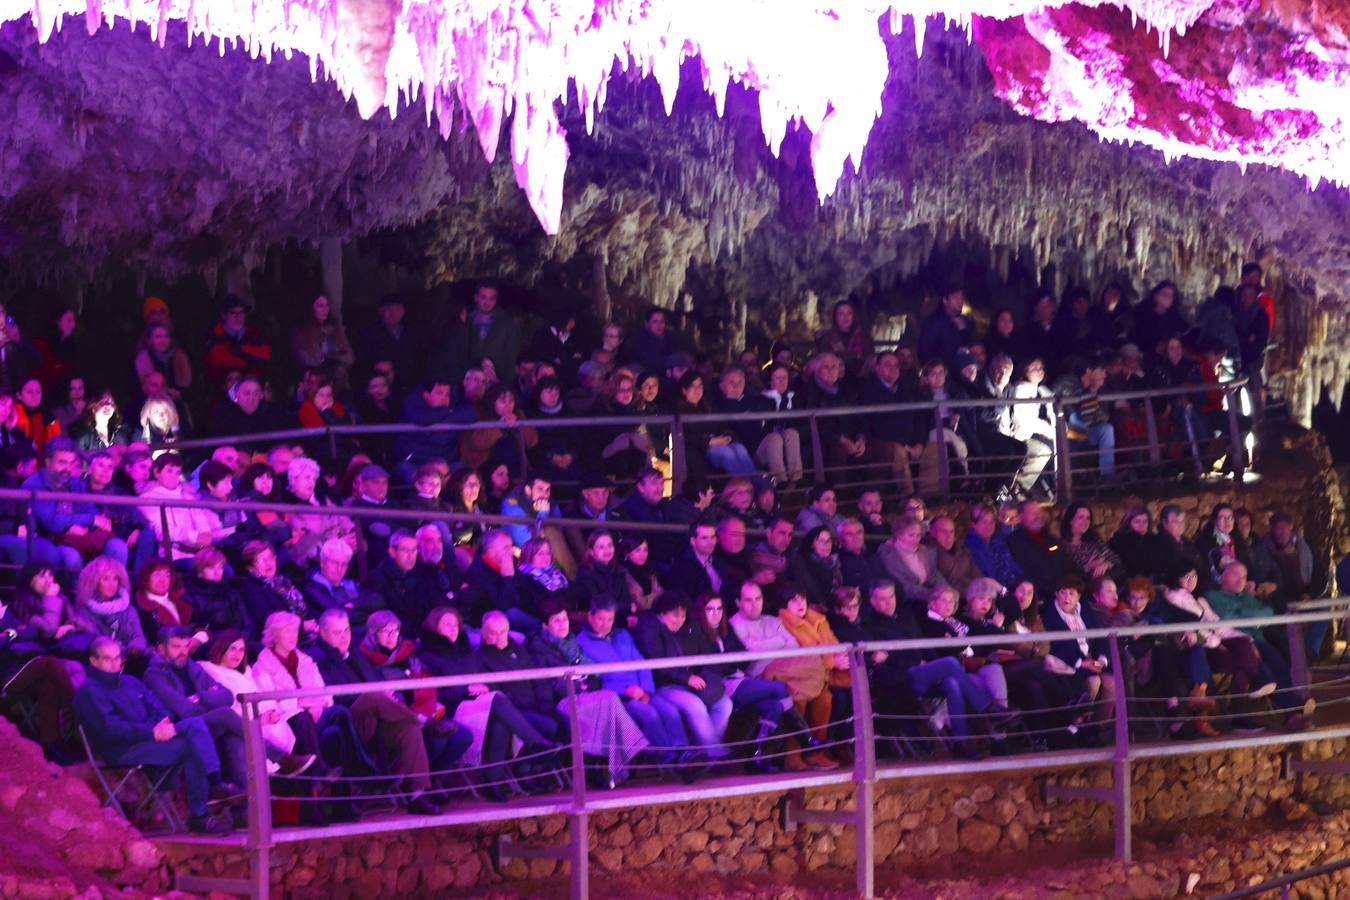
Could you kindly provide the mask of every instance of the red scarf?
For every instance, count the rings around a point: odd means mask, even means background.
[[[394,666],[404,669],[404,676],[410,679],[419,679],[428,677],[415,655],[416,646],[409,640],[402,640],[394,650],[389,651],[375,643],[373,635],[369,633],[357,649],[374,665],[379,667]],[[437,698],[437,691],[433,688],[412,690],[412,697],[409,708],[414,712],[429,718],[436,718],[445,713]]]

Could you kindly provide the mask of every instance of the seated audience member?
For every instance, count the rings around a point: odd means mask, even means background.
[[[933,589],[947,584],[937,565],[937,553],[923,543],[924,529],[920,521],[907,514],[893,521],[893,537],[878,549],[878,562],[884,574],[895,584],[900,595],[907,603],[924,604]]]
[[[798,515],[795,524],[796,530],[804,532],[816,527],[825,526],[832,530],[836,528],[843,517],[838,514],[837,494],[833,488],[823,484],[812,485],[806,496],[807,504]]]
[[[222,307],[221,317],[207,337],[205,362],[209,382],[214,385],[222,384],[228,371],[239,370],[252,377],[260,377],[272,360],[272,348],[247,321],[248,306],[242,299],[232,295],[227,297]]]
[[[612,788],[628,779],[631,760],[648,747],[648,741],[635,721],[628,715],[618,694],[603,688],[599,676],[579,676],[574,680],[576,707],[580,727],[582,752],[588,758],[604,761],[588,763],[588,779],[596,786]],[[530,639],[528,647],[537,667],[547,668],[581,665],[593,662],[584,654],[576,637],[571,632],[570,609],[555,599],[545,600],[540,612],[543,628]],[[558,711],[570,718],[570,702],[565,698],[558,702]]]
[[[372,463],[365,463],[358,471],[353,483],[352,496],[348,503],[351,508],[363,510],[376,510],[393,508],[388,499],[389,481],[388,472],[380,466]],[[397,520],[372,515],[355,518],[364,540],[367,565],[371,567],[378,565],[387,552],[390,535],[397,529]]]
[[[987,503],[971,507],[971,526],[965,535],[964,543],[981,574],[994,579],[1006,588],[1011,588],[1024,574],[1009,550],[1005,536],[1000,526],[997,509]]]
[[[1279,613],[1284,611],[1284,599],[1281,592],[1281,572],[1274,558],[1267,550],[1264,540],[1254,529],[1254,518],[1251,512],[1245,508],[1238,508],[1235,512],[1236,530],[1247,547],[1247,559],[1249,578],[1255,585],[1254,593]]]
[[[923,450],[926,419],[909,411],[879,410],[868,415],[869,442],[879,460],[887,464],[891,478],[903,493],[912,493],[914,489],[911,464],[918,461]],[[863,380],[859,400],[864,406],[886,406],[914,401],[918,398],[902,380],[898,355],[890,350],[876,354],[873,373]]]
[[[89,643],[95,634],[87,630],[87,624],[77,614],[75,606],[66,596],[51,564],[35,561],[26,564],[20,572],[8,613],[20,622],[23,627],[31,629],[35,640],[63,658],[76,659],[87,656]]]
[[[710,520],[701,519],[689,525],[688,544],[670,566],[665,583],[691,594],[720,592],[729,580],[729,576],[717,554],[717,528]]]
[[[1040,504],[1033,501],[1023,501],[1019,507],[1019,525],[1008,535],[1007,544],[1010,553],[1020,569],[1036,586],[1037,592],[1044,596],[1053,596],[1066,565],[1063,549],[1047,529],[1047,514]]]
[[[452,463],[458,460],[459,433],[455,431],[418,430],[400,433],[395,437],[391,461],[395,466],[394,471],[403,483],[412,483],[417,468],[433,459],[440,458]],[[438,377],[421,385],[410,393],[403,402],[400,421],[419,426],[455,423],[457,416],[450,403],[452,391],[449,381]]]
[[[627,626],[634,615],[634,594],[626,571],[619,558],[614,537],[609,530],[601,528],[590,531],[586,540],[586,553],[579,566],[575,586],[575,596],[586,597],[602,595],[614,599],[618,606],[620,622]]]
[[[641,728],[660,764],[668,765],[674,762],[687,747],[686,733],[679,708],[658,693],[651,670],[643,668],[619,672],[607,672],[601,676],[602,686],[620,697],[628,714]],[[614,599],[603,596],[592,596],[585,627],[578,636],[578,645],[587,658],[596,663],[637,662],[644,659],[626,628],[615,627],[616,613]]]
[[[751,454],[753,450],[738,440],[739,434],[734,425],[726,428],[712,423],[688,423],[685,428],[685,439],[691,469],[698,471],[698,464],[704,461],[717,471],[735,475],[753,475],[756,471]],[[692,368],[679,379],[680,398],[676,405],[676,413],[683,415],[696,415],[709,413],[709,407],[704,401],[704,384],[702,376]]]
[[[346,612],[353,627],[359,634],[364,632],[366,617],[374,610],[388,603],[383,596],[362,589],[347,575],[354,552],[346,542],[338,539],[330,539],[320,546],[316,566],[307,575],[300,586],[307,608],[321,614],[323,610],[338,609]]]
[[[707,517],[715,497],[715,489],[707,478],[701,475],[689,475],[680,490],[664,503],[667,521],[675,524],[690,525]]]
[[[1093,525],[1092,511],[1086,504],[1072,503],[1067,506],[1061,519],[1060,532],[1062,552],[1077,573],[1086,579],[1095,579],[1109,576],[1113,578],[1122,576],[1120,559],[1098,536]]]
[[[960,594],[982,573],[968,545],[957,541],[956,525],[951,516],[941,515],[934,518],[930,525],[928,543],[935,552],[938,571],[948,583]]]
[[[769,741],[770,737],[785,727],[791,735],[808,736],[809,725],[792,702],[787,686],[781,682],[748,676],[744,664],[724,663],[710,666],[721,678],[734,710],[750,710],[758,717],[758,723],[751,762],[756,768],[774,772],[777,768]],[[701,656],[744,651],[743,647],[728,626],[722,599],[716,595],[703,595],[691,602],[689,626],[684,636],[688,654]]]
[[[197,623],[213,636],[222,631],[231,630],[243,633],[256,643],[262,629],[251,620],[238,592],[225,577],[226,559],[222,552],[214,548],[205,548],[194,555],[191,574],[185,579],[183,587],[183,600],[193,609]]]
[[[809,602],[819,609],[828,609],[831,605],[834,589],[843,583],[839,557],[834,551],[833,537],[829,529],[824,526],[819,526],[808,531],[803,537],[796,552],[792,554],[789,563],[789,574],[798,588],[804,591]]]
[[[787,419],[765,420],[765,435],[756,453],[756,460],[766,467],[774,483],[781,484],[798,484],[803,478],[801,434],[792,420]],[[765,389],[760,393],[766,402],[765,412],[786,412],[794,409],[795,393],[791,388],[792,374],[788,367],[774,364],[765,374]]]
[[[814,699],[806,703],[803,710],[817,740],[826,742],[828,729],[834,719],[847,718],[851,710],[851,679],[850,662],[847,653],[828,652],[817,658],[824,671],[826,688]],[[818,646],[832,646],[841,643],[832,630],[824,612],[808,604],[809,597],[800,586],[787,585],[783,588],[784,603],[777,615],[786,630],[801,647]],[[843,762],[847,757],[847,750],[841,747],[838,751],[810,754],[802,760],[805,764],[815,767],[826,761],[833,762],[836,756]],[[842,701],[841,708],[836,709],[835,704]],[[832,605],[834,599],[832,591],[829,600]],[[792,756],[787,759],[791,767]]]
[[[54,643],[44,639],[28,621],[13,612],[12,605],[0,604],[0,680],[7,698],[28,700],[36,704],[30,727],[22,730],[38,740],[48,761],[63,765],[73,762],[73,758],[68,752],[68,732],[63,720],[65,712],[71,708],[74,686],[72,677],[78,664],[51,654],[56,650]]]
[[[309,608],[301,591],[285,576],[278,573],[276,553],[267,541],[251,541],[243,547],[242,558],[246,573],[237,586],[248,621],[265,623],[275,612],[289,612],[301,619],[306,635],[317,629],[317,612]]]
[[[1283,512],[1275,512],[1270,519],[1270,532],[1257,542],[1264,554],[1274,562],[1278,576],[1280,605],[1312,599],[1318,593],[1321,586],[1315,578],[1316,570],[1313,553],[1308,543],[1295,529],[1292,517]]]
[[[93,401],[87,404],[83,413],[71,426],[69,434],[76,443],[79,450],[86,452],[105,450],[109,448],[129,444],[131,439],[131,429],[125,424],[119,407],[111,391],[105,390],[93,397]]]
[[[1129,507],[1122,517],[1120,526],[1108,543],[1109,548],[1119,558],[1122,571],[1128,576],[1147,576],[1155,569],[1152,558],[1155,548],[1155,541],[1151,532],[1151,522],[1147,507],[1137,504]]]
[[[351,719],[362,745],[373,746],[378,740],[391,754],[393,772],[402,777],[408,797],[408,811],[418,815],[436,815],[441,806],[431,795],[431,767],[423,731],[428,722],[434,722],[425,737],[452,739],[455,729],[415,711],[390,691],[373,694],[349,694],[326,698],[351,711]],[[377,642],[382,639],[374,636],[369,657],[362,649],[351,647],[351,621],[342,610],[326,610],[319,618],[319,638],[308,652],[324,684],[359,684],[390,679],[382,670],[389,656]],[[371,615],[368,639],[379,629],[389,630],[384,639],[398,642],[398,618],[392,612]],[[435,692],[431,692],[431,700],[435,703]]]
[[[558,705],[565,695],[565,689],[559,679],[533,679],[497,683],[497,689],[508,695],[521,713],[547,741],[567,744],[567,720],[558,710]],[[505,613],[492,609],[483,616],[480,645],[475,652],[477,663],[483,672],[506,672],[536,668],[531,653],[510,637],[510,623]],[[539,758],[529,761],[534,769],[545,770],[551,765],[552,750]]]
[[[957,659],[968,673],[983,686],[997,709],[1008,709],[1008,688],[1007,679],[1001,664],[1002,654],[997,653],[997,648],[968,646],[963,648],[934,649],[931,654],[938,657],[949,656]],[[937,586],[930,592],[920,628],[928,638],[966,638],[971,632],[971,627],[957,616],[959,605],[959,595],[951,586]]]
[[[916,700],[932,693],[940,693],[947,703],[951,732],[956,741],[955,752],[964,757],[980,756],[982,751],[971,740],[971,715],[993,711],[993,700],[983,686],[969,676],[955,657],[947,657],[925,660],[921,651],[875,651],[869,657],[869,678],[874,692],[876,711],[884,715],[912,715],[917,707]],[[898,603],[895,583],[882,578],[874,587],[869,599],[869,609],[862,618],[864,638],[870,641],[913,640],[923,637],[912,605],[902,606]]]
[[[656,668],[651,673],[659,695],[680,711],[685,730],[695,747],[710,760],[722,759],[728,754],[723,742],[733,703],[725,694],[725,686],[718,671],[705,667]],[[640,616],[632,638],[645,659],[666,659],[690,655],[686,646],[685,632],[687,595],[673,590],[666,592],[654,602],[652,610]]]
[[[138,656],[147,653],[149,648],[138,614],[133,604],[130,580],[125,568],[113,559],[98,556],[81,570],[77,583],[73,617],[79,631],[112,638],[125,647],[127,652]]]
[[[541,611],[546,603],[553,602],[568,610],[578,610],[577,599],[583,594],[569,580],[566,574],[553,561],[551,544],[546,540],[539,537],[528,542],[522,552],[516,576],[518,602],[522,611],[542,621]]]
[[[143,566],[137,575],[134,596],[135,606],[142,620],[142,628],[147,637],[154,636],[158,645],[158,634],[161,629],[172,626],[192,626],[198,624],[195,611],[185,597],[185,587],[173,564],[165,560],[155,560]],[[198,642],[204,642],[206,636],[203,631]]]
[[[1115,479],[1115,448],[1116,444],[1115,425],[1110,421],[1110,408],[1100,402],[1098,395],[1105,383],[1106,373],[1104,365],[1097,359],[1080,359],[1075,363],[1072,373],[1066,374],[1057,381],[1054,388],[1055,393],[1064,400],[1068,435],[1071,451],[1077,454],[1085,447],[1097,450],[1097,471],[1103,480]]]
[[[647,538],[640,533],[627,535],[620,541],[619,550],[634,609],[638,613],[648,610],[655,598],[664,591],[651,558],[651,546]],[[581,609],[585,604],[579,601],[577,608]]]
[[[39,537],[55,545],[63,569],[70,571],[78,570],[85,561],[101,554],[125,565],[128,558],[127,545],[113,534],[111,519],[97,512],[92,502],[79,501],[33,500],[29,507]],[[71,474],[80,461],[74,443],[65,437],[56,437],[47,443],[43,454],[44,466],[23,482],[22,487],[27,490],[86,493],[83,480]]]
[[[393,612],[402,621],[422,621],[433,607],[442,604],[445,599],[445,591],[430,569],[418,565],[418,541],[410,532],[400,529],[391,535],[386,556],[368,575],[360,588],[360,593],[365,595],[365,614],[360,611],[363,604],[359,601],[353,609],[359,610],[351,618],[359,625],[363,625],[365,616],[375,609],[383,609]],[[330,562],[331,570],[336,574],[337,563]]]
[[[525,633],[532,633],[540,628],[538,619],[521,609],[517,582],[514,550],[511,538],[505,531],[493,528],[484,534],[477,557],[466,572],[464,584],[456,593],[456,601],[470,621],[480,621],[487,612],[496,610],[505,614],[515,630]]]
[[[531,467],[541,469],[550,481],[567,482],[577,480],[581,442],[574,430],[560,424],[554,427],[544,427],[539,430],[539,441],[531,458]],[[567,411],[564,405],[562,385],[556,377],[545,377],[536,382],[534,396],[527,416],[532,419],[565,423]]]
[[[564,507],[561,517],[601,523],[617,518],[613,502],[614,482],[604,474],[588,473],[581,478],[579,495],[574,502]],[[587,551],[587,537],[594,529],[571,527],[563,529],[563,535],[573,560],[579,561],[585,558]]]
[[[318,512],[286,513],[284,519],[291,530],[291,536],[286,545],[292,562],[305,565],[317,554],[319,546],[328,539],[338,537],[348,540],[355,546],[355,527],[352,521],[344,516]],[[332,508],[332,504],[320,498],[316,490],[320,475],[319,463],[306,457],[295,457],[288,467],[285,502],[319,509]]]
[[[222,525],[220,517],[212,510],[170,505],[175,500],[191,499],[182,484],[183,459],[177,453],[164,453],[155,459],[152,466],[152,483],[139,495],[147,503],[139,509],[159,545],[170,549],[174,560],[187,559],[199,550],[223,540],[230,533]]]
[[[875,559],[866,546],[866,532],[863,523],[856,519],[849,518],[843,521],[838,527],[836,534],[839,548],[838,554],[841,585],[853,587],[864,593],[869,592],[877,577],[879,567]],[[833,590],[829,602],[823,607],[829,610],[833,606]]]
[[[485,684],[473,684],[463,687],[441,687],[437,697],[446,709],[446,715],[472,739],[461,761],[466,765],[485,764],[484,776],[489,783],[481,790],[490,799],[500,802],[510,799],[509,777],[503,765],[512,759],[514,741],[522,744],[521,756],[529,758],[558,747],[555,743],[546,739],[516,707],[510,696]],[[455,608],[440,605],[432,610],[423,624],[418,647],[418,658],[429,675],[436,677],[471,674],[483,671],[469,641],[462,617]]]
[[[452,584],[460,581],[462,571],[455,559],[447,557],[440,532],[431,524],[420,526],[415,533],[418,545],[418,565],[435,581],[438,591],[443,595],[449,594]],[[468,561],[472,561],[471,555]]]
[[[500,513],[504,516],[518,517],[533,520],[532,524],[514,524],[501,526],[516,548],[522,548],[529,539],[541,533],[547,519],[560,517],[560,512],[551,500],[552,485],[540,475],[533,475],[521,485],[507,494],[502,503]]]
[[[1158,530],[1154,537],[1151,567],[1146,573],[1155,583],[1164,583],[1184,567],[1193,567],[1203,579],[1208,573],[1208,563],[1192,542],[1186,538],[1186,513],[1179,505],[1168,504],[1161,509],[1158,522]]]
[[[204,723],[215,743],[224,778],[237,784],[246,784],[248,771],[245,755],[242,718],[233,709],[234,699],[228,690],[212,678],[206,670],[189,655],[195,644],[194,636],[190,629],[180,625],[169,625],[160,629],[155,649],[144,675],[144,684],[169,711],[170,718],[177,724],[189,719],[197,719]]]
[[[242,795],[238,787],[222,780],[221,763],[205,721],[195,718],[173,723],[169,711],[141,681],[123,672],[123,648],[111,637],[99,636],[90,644],[88,677],[74,694],[74,709],[95,751],[109,764],[123,766],[182,766],[191,832],[216,834],[231,830],[229,825],[208,819],[208,801],[237,799]]]
[[[1057,582],[1053,602],[1044,606],[1042,613],[1051,642],[1047,665],[1058,673],[1074,677],[1078,692],[1094,703],[1093,717],[1098,724],[1111,720],[1114,714],[1115,682],[1110,676],[1109,650],[1105,640],[1067,637],[1062,635],[1087,630],[1081,607],[1081,598],[1087,587],[1077,575],[1065,575]]]
[[[263,691],[247,662],[247,638],[242,632],[225,629],[213,636],[206,659],[200,662],[201,669],[228,693],[234,714],[242,718],[243,712],[239,697]],[[313,775],[328,771],[315,755],[293,755],[296,737],[275,703],[259,704],[261,725],[269,759],[275,762],[277,775],[296,776],[307,772]]]

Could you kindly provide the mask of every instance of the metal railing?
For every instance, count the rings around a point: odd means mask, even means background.
[[[1110,764],[1114,778],[1109,788],[1086,788],[1048,784],[1047,799],[1085,799],[1112,804],[1116,855],[1127,862],[1131,857],[1131,765],[1137,760],[1350,737],[1350,725],[1296,732],[1155,743],[1136,740],[1131,733],[1130,704],[1164,699],[1131,696],[1122,664],[1121,639],[1193,632],[1194,623],[1087,630],[1074,636],[1108,641],[1115,692],[1110,739],[1104,746],[1000,756],[981,760],[885,761],[877,758],[874,721],[897,718],[876,713],[866,672],[869,655],[878,651],[961,650],[965,648],[1042,642],[1065,633],[1006,634],[977,637],[891,641],[586,665],[254,693],[241,697],[249,772],[247,835],[233,844],[249,851],[249,882],[208,879],[212,887],[264,898],[269,895],[269,858],[275,846],[311,840],[557,815],[567,815],[571,830],[565,847],[520,847],[503,843],[502,854],[513,857],[546,856],[569,861],[573,898],[585,898],[589,892],[589,817],[593,812],[784,791],[786,824],[843,824],[856,828],[856,890],[861,897],[874,895],[874,793],[878,781]],[[430,689],[479,683],[490,685],[544,678],[564,678],[567,688],[565,703],[571,727],[569,785],[553,793],[506,804],[474,802],[454,806],[437,815],[407,815],[314,827],[275,827],[260,708],[275,701]],[[686,785],[652,784],[601,791],[588,788],[578,722],[575,676],[692,666],[748,663],[826,653],[848,654],[851,672],[853,764],[845,769],[718,777]],[[1291,647],[1301,647],[1305,624],[1342,618],[1340,613],[1323,612],[1227,621],[1228,627],[1284,627]],[[796,793],[813,787],[852,785],[853,809],[830,812],[807,810]],[[1301,705],[1313,688],[1302,654],[1295,653],[1290,690]],[[1287,771],[1350,772],[1350,761],[1311,760]],[[187,878],[179,883],[186,890],[199,883]]]
[[[1069,438],[1066,409],[1072,409],[1082,397],[1045,396],[1036,398],[962,399],[765,412],[608,416],[565,416],[541,419],[520,419],[508,426],[496,420],[465,423],[358,425],[327,425],[316,428],[292,428],[241,435],[175,441],[157,447],[181,450],[209,450],[226,444],[250,446],[288,441],[327,441],[330,456],[338,456],[339,441],[345,438],[392,437],[404,434],[461,433],[489,429],[514,433],[520,460],[516,476],[527,477],[530,463],[524,445],[524,429],[659,428],[670,434],[671,479],[677,492],[692,469],[688,453],[686,431],[690,425],[731,425],[738,422],[779,423],[803,429],[802,450],[813,481],[842,487],[875,482],[875,477],[858,482],[840,481],[836,475],[879,470],[883,463],[829,465],[822,441],[821,421],[834,418],[924,414],[934,419],[929,439],[935,444],[938,493],[943,497],[985,495],[979,486],[991,476],[986,473],[963,475],[953,473],[942,425],[945,417],[967,411],[1029,404],[1049,407],[1054,420],[1054,468],[1058,496],[1067,502],[1086,485],[1082,473],[1098,468],[1092,459],[1098,451],[1081,448]],[[1146,441],[1133,447],[1117,446],[1117,452],[1132,451],[1142,459],[1133,468],[1158,471],[1168,447],[1203,441],[1209,436],[1182,435],[1170,442],[1164,441],[1155,402],[1173,398],[1222,395],[1225,412],[1223,427],[1230,469],[1241,480],[1246,464],[1246,443],[1240,397],[1248,379],[1242,376],[1219,383],[1100,394],[1097,399],[1107,408],[1118,402],[1142,401]],[[967,459],[978,468],[995,467],[1010,476],[1018,465],[1005,465],[1010,460],[987,454]]]
[[[1350,867],[1350,858],[1337,861],[1285,874],[1258,884],[1248,886],[1216,896],[1213,900],[1241,900],[1245,898],[1256,897],[1269,892],[1279,891],[1281,900],[1290,900],[1290,887],[1304,881],[1338,872]]]

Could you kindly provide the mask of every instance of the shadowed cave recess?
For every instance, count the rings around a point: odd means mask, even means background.
[[[468,10],[426,0],[253,4],[251,19],[233,4],[3,0],[0,10],[0,289],[8,307],[35,318],[58,301],[80,304],[91,322],[117,323],[147,291],[165,294],[183,320],[209,324],[223,293],[249,294],[275,323],[325,289],[355,322],[389,289],[441,311],[465,280],[491,275],[507,284],[507,302],[540,314],[559,305],[629,323],[648,302],[683,311],[682,326],[718,357],[783,334],[807,337],[829,304],[853,296],[884,337],[897,337],[944,283],[963,283],[978,319],[1005,304],[1021,311],[1036,289],[1124,283],[1132,300],[1169,277],[1191,310],[1255,259],[1279,305],[1269,382],[1304,424],[1323,395],[1338,399],[1350,375],[1344,353],[1350,264],[1344,107],[1350,4],[1220,0],[1045,6],[1017,1],[945,4],[950,22],[922,4],[824,3],[768,14],[766,3],[597,3],[582,10],[503,3]]]

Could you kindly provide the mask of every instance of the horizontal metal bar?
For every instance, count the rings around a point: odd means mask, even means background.
[[[799,773],[783,773],[754,776],[726,776],[709,778],[692,785],[623,787],[610,791],[587,793],[587,811],[628,809],[634,807],[719,799],[734,796],[744,796],[852,784],[854,775],[850,769]]]
[[[554,845],[521,843],[514,841],[509,833],[501,833],[498,839],[498,858],[503,865],[513,859],[554,859],[561,860],[570,857],[571,844]]]
[[[477,803],[458,806],[434,816],[418,816],[408,815],[354,822],[340,822],[319,826],[274,828],[271,835],[274,844],[297,843],[312,840],[358,836],[405,830],[514,820],[574,813],[571,796],[559,796],[555,803],[533,799],[526,803],[516,804]]]
[[[1304,759],[1295,757],[1288,760],[1288,771],[1295,774],[1304,773],[1337,774],[1350,774],[1350,761],[1329,759]]]
[[[1115,802],[1118,798],[1118,792],[1110,788],[1099,788],[1062,786],[1052,782],[1045,785],[1045,799],[1050,800],[1091,800],[1101,802]]]
[[[879,763],[876,770],[876,780],[885,780],[978,774],[999,771],[1023,771],[1111,763],[1115,761],[1114,748],[1106,748],[1048,752],[1005,757],[993,756],[980,760],[961,760],[957,759],[885,764]]]
[[[1218,895],[1212,900],[1240,900],[1244,898],[1253,897],[1312,878],[1337,872],[1350,866],[1350,858],[1337,861],[1283,875],[1256,885],[1250,885],[1225,894]]]
[[[1132,760],[1169,757],[1288,744],[1307,743],[1313,741],[1350,737],[1350,726],[1340,726],[1285,733],[1252,735],[1214,739],[1200,739],[1183,742],[1170,742],[1131,746],[1128,758]]]

